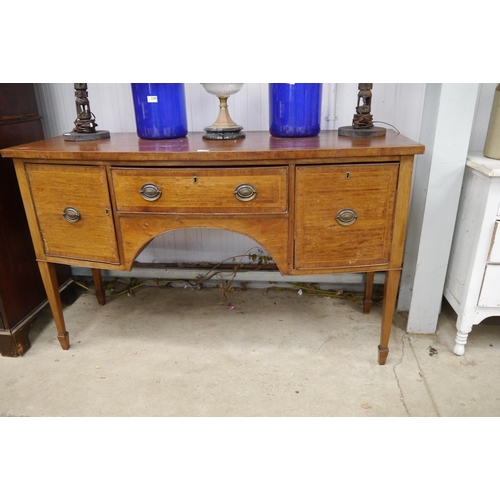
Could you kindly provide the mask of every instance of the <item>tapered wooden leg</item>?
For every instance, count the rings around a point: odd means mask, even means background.
[[[372,304],[372,299],[374,279],[375,272],[366,272],[365,275],[365,287],[363,305],[363,311],[366,315],[370,312]]]
[[[390,337],[399,284],[401,274],[401,270],[391,270],[386,272],[386,278],[384,292],[382,320],[382,325],[380,343],[378,347],[378,361],[380,365],[384,365],[388,356],[389,350],[388,346]]]
[[[105,305],[106,299],[104,287],[103,283],[101,270],[92,268],[92,274],[94,282],[95,288],[95,293],[97,300],[100,305]]]
[[[66,350],[70,347],[69,335],[66,329],[62,310],[62,306],[58,284],[55,265],[51,263],[43,262],[38,262],[41,275],[49,303],[55,322],[58,335],[58,339],[63,349]]]

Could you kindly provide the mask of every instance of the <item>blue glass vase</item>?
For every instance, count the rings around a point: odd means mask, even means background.
[[[167,139],[184,137],[188,134],[187,123],[187,119],[184,84],[178,83],[132,83],[132,90],[137,130],[137,135],[143,139]]]
[[[318,135],[320,131],[321,106],[322,94],[322,83],[306,83],[308,84],[296,83],[292,84],[286,83],[269,83],[269,105],[270,131],[271,135],[279,137],[305,137]]]

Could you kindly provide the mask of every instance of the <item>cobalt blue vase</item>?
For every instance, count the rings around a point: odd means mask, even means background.
[[[168,139],[184,137],[188,134],[187,123],[187,119],[184,84],[180,83],[132,83],[132,90],[137,130],[137,135],[143,139]]]
[[[279,137],[305,137],[318,135],[320,131],[322,88],[322,83],[269,83],[269,103],[270,131],[271,135]]]

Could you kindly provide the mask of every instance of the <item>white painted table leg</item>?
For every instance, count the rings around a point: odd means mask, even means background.
[[[467,342],[468,334],[469,332],[465,333],[458,331],[457,332],[455,341],[455,345],[453,351],[456,355],[461,356],[464,354],[465,350],[465,345]]]

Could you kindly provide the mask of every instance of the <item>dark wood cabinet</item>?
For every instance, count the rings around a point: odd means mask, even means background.
[[[21,356],[31,345],[28,337],[31,321],[39,310],[47,303],[47,298],[36,259],[12,159],[0,158],[0,355],[5,356]],[[25,143],[42,140],[44,136],[33,84],[4,84],[0,85],[0,149]],[[71,280],[70,267],[60,265],[57,270],[59,284],[63,289]]]

